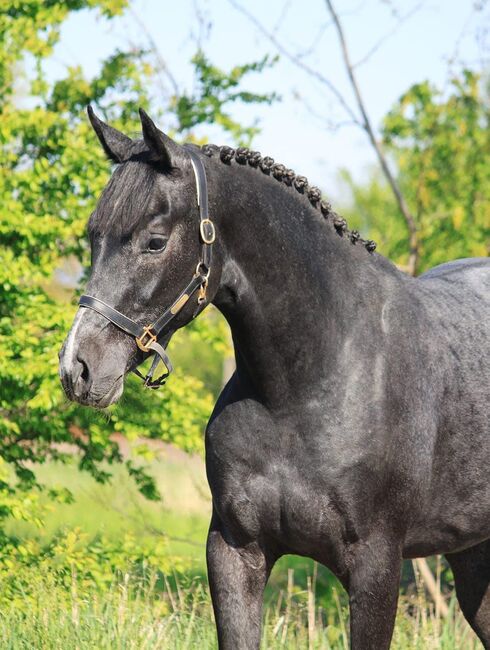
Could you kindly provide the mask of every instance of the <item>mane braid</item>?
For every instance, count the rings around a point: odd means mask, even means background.
[[[333,211],[331,204],[322,199],[320,188],[314,186],[310,186],[306,177],[297,174],[292,170],[279,163],[275,163],[273,158],[267,156],[263,158],[260,153],[244,147],[232,148],[228,146],[221,146],[206,144],[201,147],[202,153],[210,158],[217,153],[221,162],[228,164],[233,160],[242,165],[248,165],[254,168],[259,168],[264,174],[271,175],[277,180],[295,188],[300,194],[305,194],[312,206],[320,211],[325,219],[331,221],[339,236],[348,238],[352,244],[361,243],[370,253],[376,249],[376,243],[372,240],[366,240],[362,238],[357,230],[349,230],[345,219]]]

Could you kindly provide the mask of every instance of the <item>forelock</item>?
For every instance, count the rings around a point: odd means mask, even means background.
[[[126,236],[132,233],[147,213],[150,201],[159,172],[144,151],[137,151],[128,161],[118,165],[100,197],[95,210],[89,220],[88,229],[91,236],[95,234],[103,236],[110,233],[116,236]]]

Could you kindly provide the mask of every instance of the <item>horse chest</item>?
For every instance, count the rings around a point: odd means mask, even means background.
[[[319,549],[328,554],[329,565],[345,545],[347,522],[351,520],[350,505],[344,503],[339,510],[336,496],[339,488],[339,476],[328,464],[328,456],[324,456],[321,451],[304,445],[291,423],[264,421],[256,417],[247,419],[247,426],[243,419],[216,423],[207,432],[207,471],[215,508],[220,518],[239,543],[265,537],[285,551],[318,557]],[[317,559],[327,561],[323,556]]]

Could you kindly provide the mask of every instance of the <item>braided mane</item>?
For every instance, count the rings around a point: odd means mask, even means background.
[[[294,171],[286,168],[283,164],[275,163],[273,158],[267,156],[263,158],[260,153],[244,147],[232,148],[228,146],[219,146],[207,144],[201,147],[202,153],[210,158],[217,153],[221,162],[228,164],[233,160],[242,165],[248,165],[253,168],[259,168],[264,174],[271,175],[277,180],[295,188],[300,194],[305,194],[313,207],[319,210],[325,219],[331,221],[336,231],[340,236],[344,236],[350,240],[352,244],[362,244],[370,253],[376,249],[376,243],[371,240],[366,240],[362,238],[357,230],[349,230],[345,219],[333,211],[330,203],[322,199],[320,189],[314,186],[310,186],[306,177],[300,175],[296,175]]]

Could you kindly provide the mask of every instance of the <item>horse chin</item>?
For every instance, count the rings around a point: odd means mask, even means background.
[[[97,408],[105,408],[115,403],[119,400],[122,395],[124,386],[124,378],[120,376],[114,383],[111,387],[100,399],[94,400],[92,404],[88,404]]]

